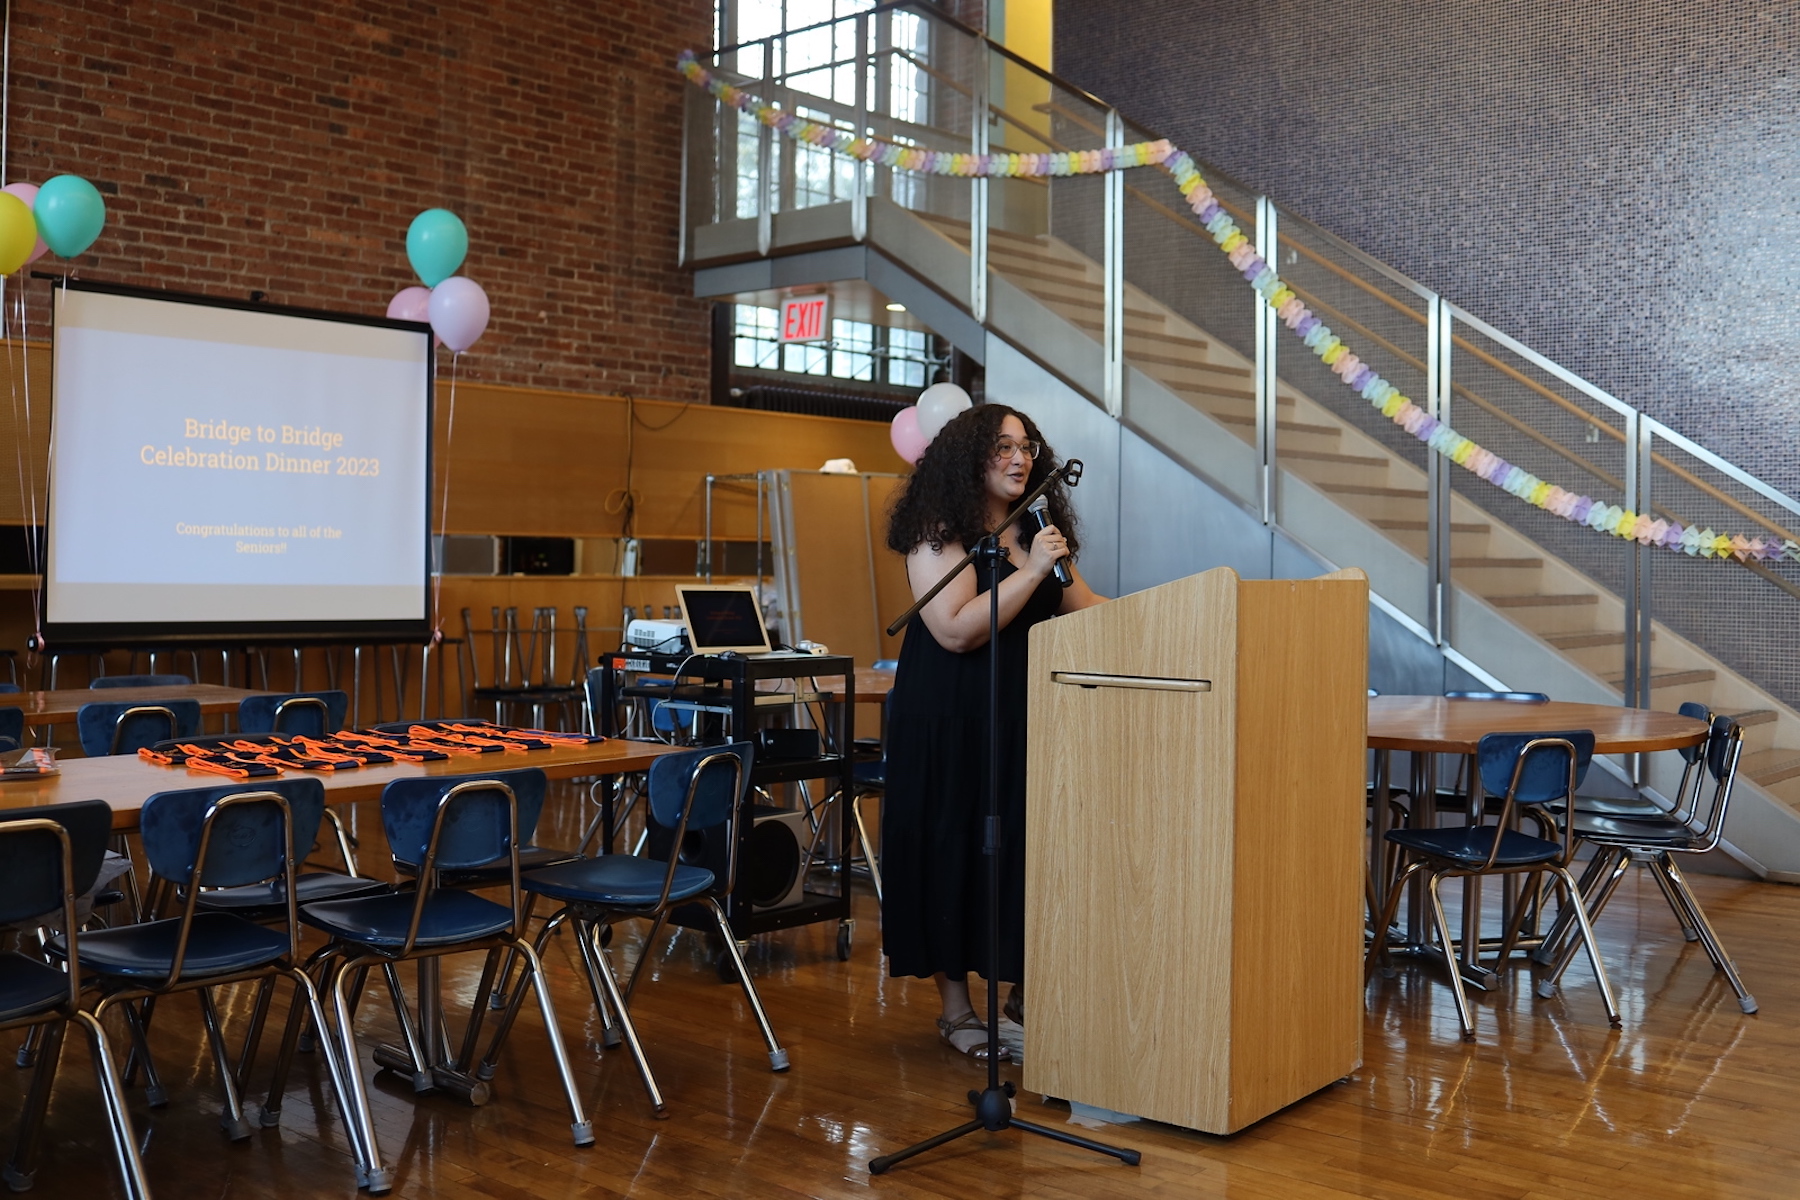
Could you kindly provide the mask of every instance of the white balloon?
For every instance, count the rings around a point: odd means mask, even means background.
[[[931,440],[954,417],[972,407],[972,401],[966,391],[954,383],[942,382],[928,387],[920,396],[917,402],[919,428]]]

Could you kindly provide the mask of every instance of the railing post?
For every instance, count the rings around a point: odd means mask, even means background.
[[[1124,341],[1125,334],[1124,239],[1124,172],[1114,170],[1104,176],[1103,243],[1103,333],[1104,351],[1103,400],[1109,414],[1117,420],[1123,415]],[[1124,122],[1116,111],[1109,109],[1106,114],[1104,136],[1107,149],[1124,146]]]
[[[766,257],[772,249],[773,181],[771,168],[773,130],[767,125],[759,122],[757,149],[757,235],[759,255]],[[765,103],[769,103],[772,93],[774,44],[771,38],[762,42],[762,77],[760,90]]]
[[[1648,557],[1639,542],[1628,540],[1623,619],[1624,653],[1623,704],[1632,707],[1647,707],[1650,677],[1648,647],[1649,629],[1645,590]],[[1650,501],[1648,495],[1649,437],[1642,416],[1635,408],[1627,413],[1625,423],[1624,506],[1633,513],[1647,512]],[[1634,755],[1634,779],[1637,774]]]
[[[1449,646],[1453,640],[1447,617],[1452,558],[1451,488],[1447,462],[1441,454],[1427,450],[1427,596],[1431,634],[1439,646]],[[1441,296],[1432,294],[1428,306],[1427,412],[1441,422],[1450,423],[1452,386],[1451,359],[1453,328],[1449,307]]]
[[[868,81],[869,31],[867,14],[859,14],[855,20],[855,60],[856,80],[855,91],[856,125],[854,136],[861,139],[870,135]],[[853,240],[860,243],[866,240],[867,232],[869,183],[873,168],[872,164],[853,161],[854,175],[852,194],[851,227]]]
[[[988,180],[978,176],[971,180],[970,207],[970,313],[978,323],[985,323],[987,303],[988,245]],[[990,59],[991,53],[985,40],[978,40],[975,45],[979,68],[973,74],[971,153],[981,155],[988,153]]]
[[[1633,542],[1640,555],[1637,637],[1639,645],[1638,665],[1639,675],[1637,707],[1652,708],[1654,595],[1653,576],[1656,555]],[[1639,430],[1637,450],[1639,464],[1637,479],[1639,504],[1635,511],[1646,513],[1654,512],[1653,471],[1654,434],[1650,420],[1634,409],[1634,414]]]
[[[1253,290],[1249,296],[1254,306],[1253,339],[1255,358],[1254,381],[1256,443],[1258,458],[1258,500],[1261,519],[1266,527],[1277,522],[1277,435],[1278,431],[1277,318],[1261,294]],[[1256,202],[1256,249],[1260,257],[1273,267],[1279,263],[1278,220],[1276,206],[1268,196],[1258,196]]]

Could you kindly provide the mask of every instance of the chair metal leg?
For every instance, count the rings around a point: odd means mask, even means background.
[[[433,1030],[419,1030],[415,1024],[394,963],[383,961],[382,966],[396,1020],[401,1030],[406,1056],[410,1058],[412,1069],[412,1083],[415,1093],[429,1092],[435,1085],[431,1070],[431,1064],[420,1037],[432,1037]],[[377,1062],[385,1057],[377,1048]]]
[[[550,1047],[570,1108],[574,1143],[578,1146],[592,1145],[595,1139],[591,1123],[584,1113],[572,1070],[560,1032],[546,975],[540,959],[524,939],[515,937],[511,940],[524,962],[538,999]]]
[[[97,1081],[107,1116],[115,1154],[128,1200],[149,1200],[150,1192],[139,1154],[137,1140],[123,1096],[123,1085],[103,1027],[91,1014],[79,1010],[72,1019],[80,1025],[88,1040]]]
[[[1429,902],[1439,934],[1445,965],[1451,984],[1464,1040],[1472,1041],[1476,1038],[1472,1012],[1463,981],[1460,966],[1454,946],[1454,938],[1440,896],[1440,883],[1443,876],[1432,872],[1428,881]]]
[[[1384,972],[1391,971],[1391,959],[1387,942],[1386,931],[1396,915],[1401,898],[1414,877],[1426,868],[1422,861],[1414,861],[1406,866],[1390,888],[1386,902],[1381,909],[1365,959],[1365,985],[1379,962]]]
[[[235,1069],[225,1044],[211,989],[203,987],[195,990],[201,1008],[203,1024],[219,1077],[225,1110],[220,1119],[221,1127],[233,1141],[248,1139],[252,1131],[244,1117]]]
[[[27,1029],[25,1037],[15,1057],[15,1065],[20,1069],[28,1069],[34,1066],[43,1034],[43,1026],[33,1026]]]
[[[767,1046],[772,1070],[779,1072],[786,1071],[790,1065],[787,1051],[781,1047],[771,1026],[757,991],[744,962],[724,911],[715,898],[707,895],[705,902],[712,912],[725,945],[726,952],[731,958],[740,983]]]
[[[1631,861],[1630,850],[1614,849],[1611,869],[1582,901],[1582,909],[1590,922],[1603,911],[1620,885]],[[1548,975],[1538,981],[1537,994],[1543,999],[1554,995],[1563,975],[1571,964],[1578,948],[1575,938],[1571,933],[1564,937]],[[1566,905],[1559,917],[1559,923],[1578,918],[1573,908]]]
[[[475,1078],[488,1081],[495,1073],[498,1059],[520,1010],[529,980],[522,970],[517,981],[508,994],[504,1011],[498,1022],[487,1052],[475,1069]],[[540,932],[535,945],[535,951],[541,959],[544,948],[569,915],[566,909],[556,913]]]
[[[878,858],[873,849],[861,804],[865,794],[860,792],[853,795],[850,807],[863,857],[871,879],[878,903],[883,901],[883,882]]]
[[[643,948],[624,989],[624,998],[628,1004],[633,998],[638,981],[644,968],[656,951],[661,931],[666,922],[667,914],[666,910],[656,914],[652,927]],[[735,945],[734,936],[727,927],[724,933],[725,940]]]
[[[348,1091],[341,1099],[354,1113],[353,1119],[358,1123],[361,1143],[367,1160],[358,1164],[358,1185],[374,1193],[387,1192],[392,1186],[392,1173],[381,1166],[378,1146],[361,1071],[361,1063],[344,986],[349,964],[344,962],[334,974],[332,984],[333,1000]],[[321,1037],[326,1029],[320,1024]]]
[[[324,812],[325,818],[332,828],[347,874],[356,878],[361,878],[354,850],[354,845],[343,822],[340,814],[330,806],[326,806]]]
[[[1757,1002],[1747,990],[1732,961],[1690,889],[1683,875],[1670,856],[1665,854],[1652,861],[1652,870],[1666,873],[1669,886],[1686,906],[1688,914],[1716,968],[1722,972],[1738,997],[1741,1010],[1748,1015],[1757,1011]]]
[[[257,995],[253,1006],[251,1022],[242,1044],[235,1073],[238,1089],[242,1092],[253,1067],[273,995],[274,983],[273,977],[259,981]]]
[[[1597,981],[1609,1022],[1614,1027],[1620,1026],[1622,1022],[1617,1003],[1602,961],[1587,906],[1576,887],[1575,877],[1565,868],[1552,868],[1553,872],[1563,885],[1565,902],[1572,910],[1580,931],[1581,940]]]
[[[48,1025],[35,1027],[44,1030],[36,1067],[20,1119],[14,1153],[1,1173],[9,1189],[16,1192],[30,1189],[35,1177],[42,1129],[66,1031],[66,1022],[57,1021]]]
[[[152,1109],[167,1105],[167,1092],[161,1081],[148,1047],[147,1038],[147,1025],[151,1009],[147,998],[142,1013],[134,1003],[127,1001],[120,1005],[132,1043],[131,1061],[137,1064],[144,1073],[146,1101]],[[127,1072],[129,1079],[130,1067],[128,1062]]]
[[[1523,886],[1514,890],[1514,903],[1505,928],[1496,967],[1502,967],[1510,956],[1517,942],[1528,912],[1535,910],[1540,872],[1533,871],[1526,874]],[[1517,880],[1517,875],[1511,875],[1508,880]],[[1527,902],[1528,895],[1532,899]]]
[[[1685,941],[1691,942],[1702,939],[1700,932],[1689,916],[1686,907],[1666,874],[1657,868],[1660,861],[1667,861],[1666,852],[1655,856],[1652,861],[1651,873],[1677,921],[1680,926]]]
[[[495,984],[502,953],[500,949],[491,949],[484,957],[483,968],[465,1030],[462,1046],[452,1067],[458,1071],[466,1072],[472,1067],[484,1017],[489,1007],[490,996],[494,994]],[[509,966],[514,953],[509,949],[505,952]]]
[[[604,950],[599,943],[601,925],[584,923],[577,930],[578,944],[589,980],[597,995],[603,993],[618,1015],[621,1035],[636,1066],[656,1116],[662,1118],[667,1116],[666,1104],[648,1062],[640,1040]]]

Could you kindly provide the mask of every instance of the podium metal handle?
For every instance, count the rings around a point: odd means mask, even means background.
[[[1066,671],[1053,671],[1050,676],[1053,683],[1077,686],[1088,689],[1103,687],[1186,692],[1211,692],[1211,680],[1157,677]]]

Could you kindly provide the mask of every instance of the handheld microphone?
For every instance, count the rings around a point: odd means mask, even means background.
[[[1048,514],[1048,499],[1044,496],[1040,496],[1028,506],[1027,517],[1033,524],[1036,530],[1041,531],[1051,524]],[[1056,561],[1053,565],[1053,572],[1059,585],[1064,588],[1072,586],[1073,578],[1067,558]]]

